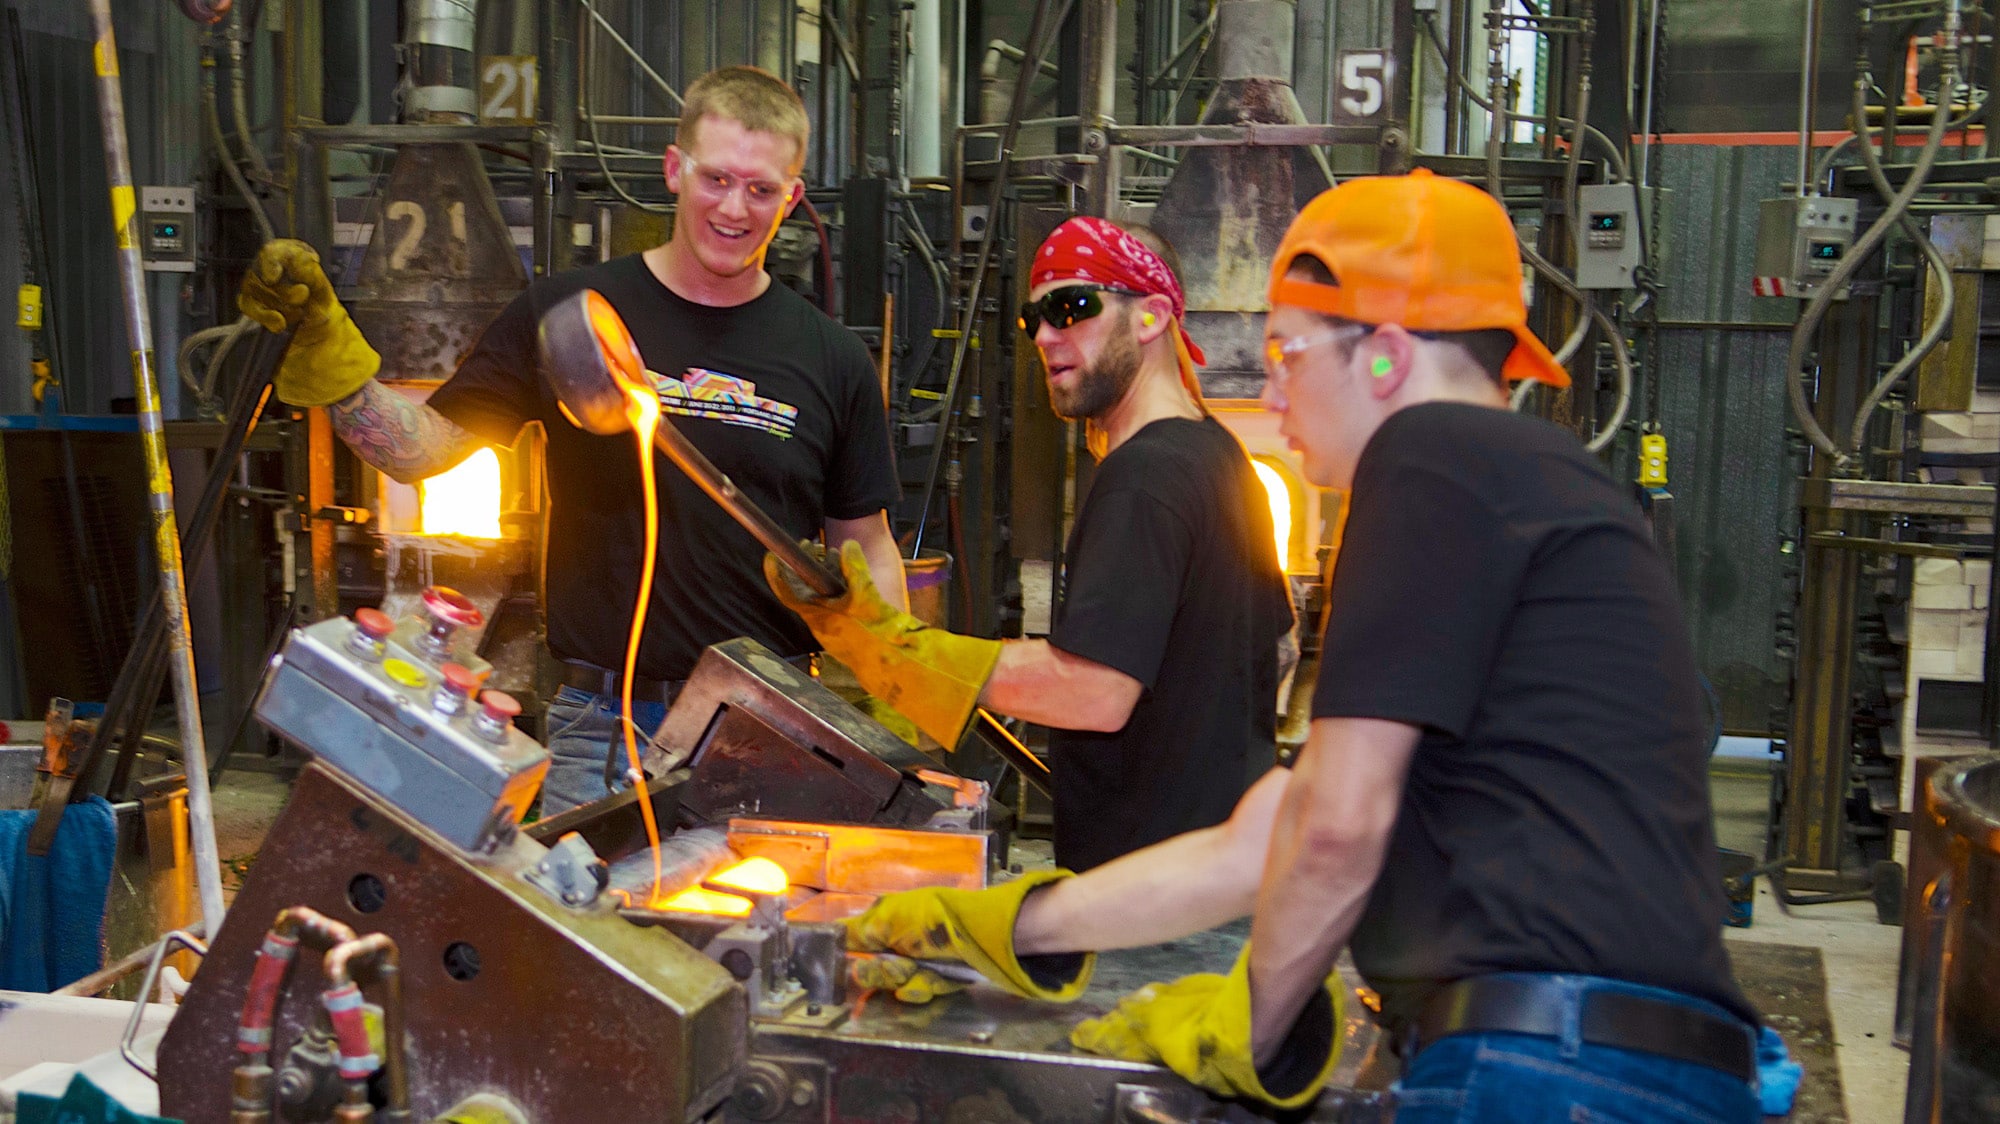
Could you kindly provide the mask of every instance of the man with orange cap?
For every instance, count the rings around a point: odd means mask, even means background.
[[[1076,878],[1054,871],[979,892],[923,890],[885,898],[849,925],[849,946],[907,957],[959,957],[1019,993],[1061,999],[1080,993],[1093,950],[1157,943],[1252,912],[1252,937],[1231,972],[1148,986],[1072,1034],[1079,1047],[1159,1063],[1216,1092],[1295,1107],[1310,1101],[1333,1069],[1343,988],[1331,972],[1344,947],[1373,992],[1377,1020],[1404,1057],[1397,1122],[1647,1119],[1761,1120],[1755,1081],[1755,1013],[1734,983],[1719,932],[1724,909],[1707,786],[1707,737],[1694,659],[1673,583],[1635,505],[1569,431],[1507,411],[1507,379],[1569,380],[1526,326],[1513,229],[1502,205],[1480,190],[1422,172],[1354,180],[1317,197],[1293,222],[1272,265],[1264,399],[1317,485],[1352,489],[1349,522],[1333,576],[1310,737],[1296,764],[1257,783],[1224,826],[1171,840]]]
[[[1083,215],[1061,223],[1037,249],[1019,325],[1040,351],[1054,412],[1084,422],[1100,464],[1068,541],[1062,585],[1048,639],[1006,642],[953,635],[876,604],[863,558],[842,559],[852,594],[837,606],[816,600],[772,570],[773,586],[863,684],[945,745],[955,745],[976,704],[1050,727],[1056,860],[1068,869],[1088,869],[1150,844],[1226,820],[1238,797],[1274,763],[1279,647],[1293,625],[1288,593],[1277,561],[1266,496],[1240,443],[1204,407],[1195,368],[1203,357],[1182,326],[1185,299],[1165,242],[1150,231]]]

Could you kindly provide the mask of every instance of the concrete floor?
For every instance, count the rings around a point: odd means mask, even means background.
[[[1909,1055],[1892,1045],[1891,1030],[1901,929],[1876,923],[1873,904],[1861,902],[1797,908],[1787,914],[1760,879],[1751,929],[1725,929],[1728,942],[1762,942],[1819,948],[1823,957],[1848,1121],[1871,1123],[1901,1119]],[[225,866],[225,894],[232,897],[284,802],[288,789],[283,781],[268,774],[238,770],[225,776],[215,792],[219,851]],[[1767,814],[1768,774],[1757,764],[1721,763],[1713,774],[1718,839],[1725,846],[1761,855]],[[1049,864],[1049,847],[1045,841],[1019,840],[1011,858],[1023,867]]]
[[[1878,924],[1872,902],[1850,902],[1783,909],[1764,880],[1758,880],[1751,928],[1723,930],[1727,942],[1783,944],[1819,948],[1823,959],[1848,1119],[1861,1124],[1901,1120],[1909,1055],[1892,1043],[1892,1026],[1902,928]],[[1718,840],[1722,846],[1762,856],[1768,816],[1769,774],[1761,764],[1719,763],[1711,775]]]

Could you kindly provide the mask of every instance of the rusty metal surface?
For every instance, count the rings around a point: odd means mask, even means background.
[[[1230,1120],[1257,1118],[1206,1096],[1159,1067],[1077,1053],[1068,1043],[1069,1031],[1077,1022],[1109,1011],[1127,993],[1150,982],[1170,980],[1196,971],[1223,971],[1239,952],[1247,926],[1237,924],[1152,948],[1104,954],[1087,992],[1073,1004],[1059,1005],[1018,998],[985,984],[923,1006],[901,1004],[881,993],[849,1001],[849,1019],[828,1031],[761,1021],[753,1030],[752,1057],[785,1072],[791,1089],[803,1082],[812,1094],[770,1116],[751,1116],[733,1104],[729,1120],[877,1121],[1103,1122],[1157,1118],[1125,1114],[1121,1108],[1136,1090],[1150,1090],[1177,1119]],[[1371,1026],[1359,1018],[1347,1019],[1341,1061],[1329,1089],[1308,1119],[1319,1121],[1379,1121],[1390,1117],[1389,1097],[1353,1088],[1375,1034]]]
[[[730,1092],[743,1056],[747,1015],[742,991],[723,969],[659,930],[643,929],[618,918],[609,901],[584,911],[566,909],[517,877],[546,851],[523,836],[477,864],[317,763],[303,774],[160,1048],[162,1105],[167,1114],[193,1121],[227,1120],[235,1031],[256,946],[278,909],[303,903],[366,932],[386,932],[402,948],[413,1108],[427,1120],[477,1092],[505,1094],[532,1120],[589,1121],[612,1111],[622,1120],[677,1121],[699,1118]],[[281,1055],[316,1015],[322,980],[315,964],[305,959],[294,968],[280,999],[276,1044]],[[377,879],[382,891],[380,908],[363,914],[350,899],[350,886],[363,874]],[[467,950],[477,951],[479,970],[467,976]]]
[[[647,770],[657,776],[691,760],[693,771],[682,805],[714,820],[744,813],[791,819],[848,819],[919,827],[953,806],[951,789],[924,784],[915,774],[938,765],[825,688],[821,683],[753,641],[741,638],[708,647],[646,750]]]
[[[447,379],[496,313],[526,285],[526,273],[476,150],[469,144],[427,143],[402,145],[383,190],[357,286],[342,299],[369,342],[382,354],[382,375],[391,379]]]
[[[1261,339],[1269,265],[1291,219],[1306,202],[1330,185],[1307,149],[1242,146],[1180,149],[1180,162],[1149,223],[1174,245],[1183,263],[1182,280],[1187,292],[1189,333],[1207,353],[1208,363],[1202,374],[1204,393],[1217,397],[1255,397],[1262,389]],[[1306,123],[1290,85],[1275,78],[1244,78],[1222,81],[1202,118],[1201,125],[1302,125]]]

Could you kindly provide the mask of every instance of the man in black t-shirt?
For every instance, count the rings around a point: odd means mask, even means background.
[[[678,198],[671,239],[649,251],[536,281],[496,318],[450,380],[420,405],[372,380],[379,361],[342,310],[308,246],[272,242],[254,263],[239,303],[268,326],[299,328],[278,379],[279,395],[295,405],[329,405],[334,430],[366,461],[405,483],[442,472],[484,444],[510,445],[524,425],[540,422],[546,433],[550,505],[544,580],[548,646],[568,670],[547,715],[553,763],[542,791],[545,813],[601,798],[626,772],[621,713],[622,673],[642,562],[644,517],[634,438],[589,434],[566,422],[537,368],[536,325],[549,306],[585,287],[602,292],[629,328],[659,392],[662,412],[757,505],[795,537],[858,543],[878,589],[900,606],[904,601],[903,571],[884,511],[898,496],[880,390],[862,342],[765,272],[764,253],[783,218],[801,202],[808,124],[802,102],[782,80],[752,67],[729,67],[705,76],[686,90],[680,134],[664,155],[664,178]],[[655,458],[660,529],[652,594],[632,685],[634,726],[643,745],[706,645],[747,635],[789,659],[814,650],[811,633],[771,595],[757,566],[763,552],[751,536],[660,455]]]
[[[1341,987],[1330,974],[1343,946],[1380,999],[1381,1017],[1405,1055],[1398,1122],[1615,1119],[1757,1120],[1754,1012],[1733,981],[1719,931],[1724,910],[1707,787],[1707,742],[1693,654],[1672,581],[1637,509],[1569,432],[1507,411],[1506,379],[1569,380],[1526,326],[1512,225],[1491,195],[1424,173],[1353,180],[1314,199],[1289,229],[1272,268],[1264,398],[1316,485],[1351,488],[1350,516],[1333,576],[1310,737],[1294,768],[1258,783],[1224,827],[1171,840],[1087,874],[969,893],[921,891],[884,898],[850,926],[850,946],[911,957],[960,957],[1022,994],[1067,997],[1087,965],[1076,953],[1160,942],[1253,911],[1252,939],[1232,971],[1148,987],[1071,1036],[1084,1049],[1164,1064],[1215,1092],[1293,1106],[1309,1100],[1333,1068]]]
[[[1080,871],[1173,836],[1223,822],[1242,793],[1274,763],[1279,649],[1293,623],[1289,597],[1277,562],[1267,498],[1242,446],[1203,406],[1195,370],[1200,354],[1179,325],[1185,302],[1165,244],[1154,233],[1083,215],[1059,225],[1035,253],[1021,326],[1041,352],[1052,405],[1060,416],[1083,420],[1101,464],[1078,513],[1065,555],[1066,568],[1049,639],[1002,643],[927,630],[873,605],[865,588],[839,608],[779,589],[859,680],[945,744],[954,744],[975,703],[1050,727],[1056,861]],[[962,673],[951,686],[930,677],[917,684],[884,664],[885,636],[895,652],[944,647],[962,655]],[[857,609],[875,628],[855,628]]]

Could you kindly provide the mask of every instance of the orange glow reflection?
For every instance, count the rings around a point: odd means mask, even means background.
[[[421,516],[421,533],[428,535],[454,535],[491,540],[503,537],[500,523],[502,482],[500,462],[493,448],[481,448],[459,465],[444,473],[427,478],[418,484]]]

